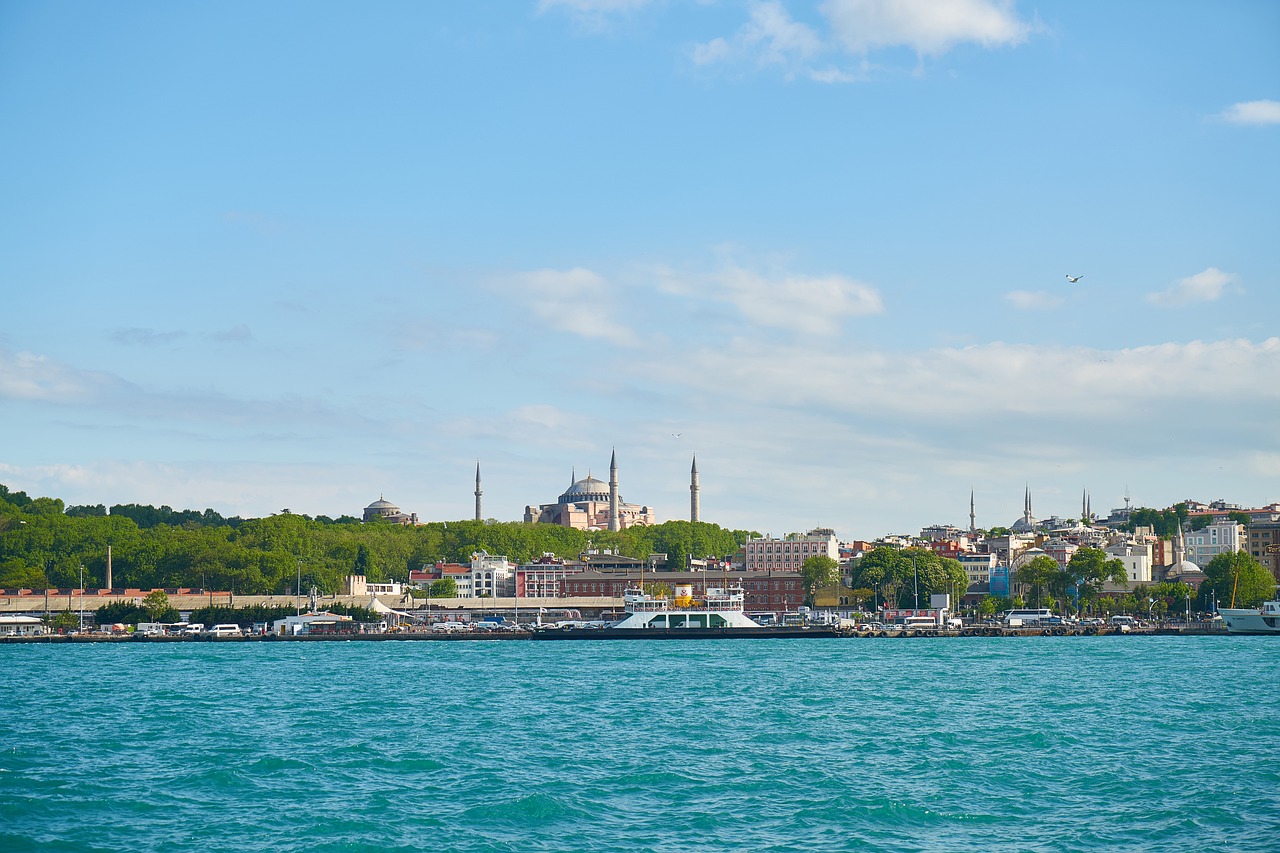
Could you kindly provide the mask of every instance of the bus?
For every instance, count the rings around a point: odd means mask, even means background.
[[[1001,617],[1003,624],[1008,627],[1033,627],[1048,623],[1052,620],[1061,622],[1060,617],[1056,617],[1049,608],[1039,608],[1037,609],[1014,609],[1004,612]]]

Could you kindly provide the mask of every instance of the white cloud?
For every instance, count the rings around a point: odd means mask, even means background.
[[[503,282],[503,292],[525,304],[535,317],[550,329],[567,332],[586,338],[607,340],[625,346],[635,346],[640,340],[633,331],[615,320],[612,315],[610,286],[601,276],[590,270],[579,267],[567,270],[543,269],[518,274]]]
[[[1155,305],[1176,306],[1199,302],[1215,301],[1222,296],[1225,288],[1237,280],[1237,276],[1222,271],[1211,266],[1200,273],[1180,280],[1166,290],[1149,293],[1146,299]]]
[[[802,334],[833,335],[839,333],[844,319],[883,313],[884,307],[879,291],[870,285],[839,274],[813,276],[775,270],[765,274],[730,263],[718,271],[708,274],[680,274],[667,270],[660,273],[662,289],[692,300],[707,299],[731,305],[752,327],[790,330]]]
[[[589,31],[605,30],[613,21],[639,11],[645,7],[651,5],[652,0],[539,0],[537,5],[539,13],[543,13],[560,11],[568,15],[580,26]]]
[[[704,65],[735,60],[745,60],[761,65],[795,66],[819,54],[824,47],[822,38],[812,27],[792,19],[783,4],[777,0],[750,3],[748,21],[729,39],[718,37],[694,47],[692,57],[695,64]]]
[[[1018,290],[1006,293],[1004,298],[1018,308],[1025,310],[1048,310],[1060,307],[1065,304],[1065,300],[1059,295],[1041,291],[1024,291]]]
[[[826,0],[821,9],[830,22],[834,37],[850,52],[863,53],[885,47],[910,47],[921,55],[940,55],[960,43],[972,42],[987,47],[1020,44],[1030,33],[1033,27],[1015,14],[1012,3],[1005,0]]]
[[[1280,101],[1272,100],[1256,100],[1234,104],[1222,112],[1220,118],[1230,123],[1246,125],[1263,125],[1280,124]]]
[[[0,399],[9,399],[63,403],[79,403],[97,399],[111,392],[126,387],[120,379],[107,373],[81,369],[55,361],[45,356],[24,352],[13,353],[0,348]]]

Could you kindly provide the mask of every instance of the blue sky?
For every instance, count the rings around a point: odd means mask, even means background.
[[[1095,508],[1221,498],[1252,506],[1280,499],[1280,5],[1263,2],[1005,3],[986,0],[828,0],[820,3],[555,0],[498,3],[52,3],[0,5],[0,483],[77,503],[151,503],[237,514],[354,514],[381,494],[428,520],[470,517],[475,462],[483,466],[485,515],[507,521],[559,494],[574,471],[603,476],[616,446],[624,499],[653,506],[660,520],[687,517],[689,458],[698,454],[704,520],[781,535],[822,524],[850,539],[966,521],[972,489],[980,526],[1011,523],[1029,485],[1037,514],[1076,515],[1085,488]]]

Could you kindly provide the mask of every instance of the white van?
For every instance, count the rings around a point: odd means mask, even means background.
[[[242,637],[242,632],[238,624],[234,624],[225,623],[215,625],[207,632],[207,636],[215,638]]]
[[[1137,627],[1137,621],[1134,617],[1125,615],[1115,615],[1110,618],[1109,623],[1111,627],[1115,628],[1121,633],[1127,633]]]

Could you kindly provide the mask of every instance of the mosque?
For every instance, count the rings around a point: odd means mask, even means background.
[[[555,503],[526,506],[523,521],[550,524],[584,530],[605,529],[615,531],[639,525],[654,525],[656,516],[650,506],[627,503],[621,499],[618,487],[618,471],[615,451],[611,457],[609,479],[606,483],[589,475],[581,480],[572,475],[570,487],[561,494]],[[698,521],[700,512],[698,475],[695,458],[692,466],[690,490],[691,494],[690,515],[692,521]]]
[[[655,514],[650,506],[623,502],[618,489],[618,470],[615,451],[611,457],[608,484],[589,475],[581,480],[571,475],[571,484],[555,503],[525,506],[524,522],[552,524],[583,530],[620,530],[638,525],[649,526],[655,524]],[[419,525],[417,514],[403,513],[397,506],[381,497],[363,510],[363,521],[379,519],[403,525]],[[697,465],[695,457],[691,469],[690,492],[690,521],[700,522],[700,486]],[[475,520],[483,520],[481,471],[477,462],[475,481]]]

